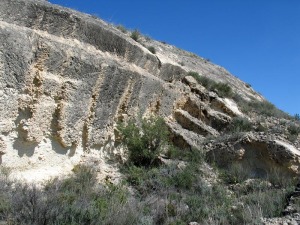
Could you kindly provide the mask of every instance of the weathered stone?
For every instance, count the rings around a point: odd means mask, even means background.
[[[205,136],[205,135],[209,135],[218,136],[219,134],[219,132],[209,126],[205,124],[200,120],[197,119],[193,117],[187,112],[183,110],[177,110],[174,112],[174,116],[178,123],[184,128],[194,132],[195,133]]]
[[[264,173],[272,173],[276,168],[283,172],[294,174],[300,174],[300,163],[299,159],[300,155],[300,151],[291,145],[282,141],[270,139],[266,136],[257,135],[256,133],[248,133],[235,139],[223,139],[220,143],[218,142],[211,146],[208,152],[208,158],[213,161],[214,161],[223,166],[236,162],[242,164],[246,168],[251,168],[252,177]]]
[[[218,136],[224,134],[233,117],[243,115],[233,100],[221,98],[214,92],[210,92],[190,76],[186,76],[188,71],[194,71],[203,76],[208,76],[218,82],[224,82],[230,85],[234,93],[238,93],[244,99],[263,100],[262,96],[250,89],[245,87],[245,83],[233,76],[223,68],[213,64],[180,49],[152,40],[148,41],[157,49],[156,54],[152,54],[144,47],[147,40],[137,42],[111,25],[97,18],[55,5],[43,0],[1,0],[0,5],[0,129],[1,134],[0,143],[1,155],[5,153],[3,164],[18,167],[23,172],[34,168],[51,171],[44,166],[52,167],[62,164],[69,168],[76,163],[81,162],[85,155],[95,151],[105,158],[111,152],[120,150],[115,142],[117,138],[116,124],[134,117],[157,115],[164,117],[171,132],[171,138],[175,144],[183,148],[200,147],[207,136]],[[258,156],[260,165],[279,165],[288,171],[299,172],[299,150],[279,138],[249,135],[239,140],[207,144],[212,155],[221,163],[238,160],[242,161],[249,158],[254,162]],[[184,62],[185,66],[180,66],[180,62]]]

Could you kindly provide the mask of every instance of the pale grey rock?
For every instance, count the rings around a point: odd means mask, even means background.
[[[51,150],[72,160],[78,151],[82,154],[95,149],[104,153],[116,146],[116,124],[134,117],[157,115],[164,117],[171,132],[174,143],[184,148],[200,148],[207,136],[219,136],[231,122],[233,117],[244,116],[233,100],[221,98],[214,92],[209,92],[191,76],[186,76],[190,70],[220,82],[228,83],[235,93],[246,99],[264,100],[262,96],[246,85],[223,68],[194,55],[170,45],[142,38],[140,43],[103,21],[92,16],[51,4],[44,0],[0,0],[0,130],[3,137],[0,141],[0,148],[11,165],[25,165],[35,161],[48,161]],[[299,172],[299,157],[298,150],[281,139],[254,135],[235,142],[211,144],[209,150],[219,162],[249,159],[255,160],[260,154],[264,154],[257,162],[262,165],[278,165],[288,171]],[[40,160],[36,152],[46,148],[49,154]],[[152,55],[144,46],[155,46],[157,53]]]
[[[208,158],[218,163],[219,165],[224,166],[234,163],[239,163],[245,168],[249,168],[249,176],[256,177],[266,176],[267,174],[275,172],[277,170],[289,174],[299,174],[300,163],[299,159],[300,155],[300,151],[286,142],[281,141],[263,134],[250,132],[234,138],[222,139],[208,147]]]
[[[55,137],[63,147],[68,148],[79,146],[87,148],[104,146],[109,140],[113,140],[115,123],[133,115],[158,114],[165,117],[172,116],[175,107],[187,94],[199,102],[206,102],[207,106],[201,116],[194,118],[185,113],[186,118],[199,128],[203,126],[206,133],[217,135],[217,131],[209,126],[215,127],[215,123],[227,124],[231,117],[218,113],[210,109],[208,91],[190,78],[184,78],[193,83],[188,84],[192,90],[191,94],[181,81],[186,74],[185,70],[175,64],[160,61],[158,57],[146,51],[143,46],[99,19],[42,1],[26,0],[2,0],[0,4],[0,41],[1,91],[0,95],[1,107],[1,131],[9,133],[15,130],[23,141],[37,145],[46,137]],[[204,115],[206,110],[209,115]]]

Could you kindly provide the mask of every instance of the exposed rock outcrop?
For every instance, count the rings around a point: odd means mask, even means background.
[[[225,101],[210,93],[190,77],[185,77],[188,70],[200,71],[205,70],[220,76],[221,81],[233,80],[236,84],[241,82],[223,69],[212,64],[200,63],[197,68],[181,67],[172,58],[175,48],[169,45],[163,46],[157,43],[157,55],[152,54],[142,45],[103,21],[72,10],[53,5],[45,1],[31,0],[2,0],[0,4],[0,86],[0,98],[1,104],[0,131],[5,136],[4,141],[8,153],[4,156],[3,163],[18,165],[23,169],[28,164],[36,164],[29,158],[37,154],[42,146],[51,144],[50,149],[56,146],[65,157],[73,160],[72,155],[82,154],[88,150],[105,149],[108,143],[114,139],[115,122],[125,120],[134,115],[156,114],[171,118],[170,129],[174,131],[174,135],[180,137],[191,146],[191,138],[197,147],[205,135],[217,135],[220,126],[229,122],[234,110],[228,110]],[[243,92],[245,96],[261,96],[245,89],[236,89],[237,92]],[[189,53],[181,51],[180,57],[193,58]],[[213,98],[219,104],[211,103]],[[164,48],[170,48],[168,53]],[[44,163],[47,164],[47,156]]]
[[[243,167],[249,169],[249,176],[258,177],[267,175],[277,169],[281,171],[284,171],[288,174],[292,173],[296,174],[300,174],[300,150],[289,144],[279,139],[280,137],[266,135],[263,133],[254,133],[250,132],[240,136],[224,138],[214,143],[207,145],[208,152],[207,155],[209,159],[216,162],[220,165],[225,167],[233,163],[239,163],[243,165]]]
[[[224,69],[188,52],[167,44],[141,37],[140,42],[133,41],[129,34],[124,34],[113,26],[97,18],[39,0],[1,0],[0,5],[0,126],[1,137],[0,145],[3,164],[17,167],[21,173],[27,170],[36,170],[54,167],[61,171],[67,170],[62,165],[69,167],[74,164],[80,162],[85,155],[95,151],[102,157],[115,147],[115,131],[116,123],[137,116],[158,115],[164,117],[171,132],[173,142],[182,148],[200,147],[207,136],[221,136],[234,117],[244,117],[243,113],[232,99],[222,98],[215,93],[208,90],[191,76],[187,76],[187,72],[194,71],[202,75],[230,85],[235,94],[246,100],[264,100],[259,94]],[[220,164],[234,160],[247,160],[257,156],[262,165],[266,163],[268,169],[273,164],[279,165],[290,171],[298,173],[299,159],[298,150],[279,139],[268,139],[250,135],[230,145],[221,144],[211,148],[209,152]],[[154,46],[157,54],[152,54],[146,46]]]
[[[221,67],[213,64],[202,58],[173,46],[141,36],[138,42],[131,38],[129,32],[122,32],[112,25],[92,16],[51,4],[43,0],[0,0],[0,164],[13,168],[12,173],[14,178],[35,182],[70,173],[76,164],[81,163],[94,166],[97,171],[97,178],[107,183],[116,183],[125,175],[120,173],[118,163],[125,163],[128,153],[119,142],[120,134],[116,128],[118,123],[155,115],[163,117],[170,132],[170,139],[180,149],[172,149],[159,157],[162,163],[171,165],[177,160],[177,166],[180,171],[175,181],[168,180],[163,183],[179,183],[172,186],[176,193],[181,192],[179,182],[187,182],[192,189],[187,192],[183,191],[178,200],[184,202],[190,193],[194,195],[217,192],[208,190],[219,181],[219,171],[204,161],[204,149],[208,160],[225,168],[237,163],[243,170],[251,187],[251,182],[277,172],[285,177],[298,176],[300,172],[300,125],[288,117],[283,119],[269,113],[261,115],[259,109],[247,111],[247,107],[264,106],[266,111],[272,104],[263,105],[265,99],[250,87]],[[300,188],[299,183],[294,192],[289,195],[283,218],[258,218],[266,224],[297,224],[300,220],[299,214]],[[167,205],[170,194],[150,197],[163,203],[160,212],[169,211],[178,219],[181,212],[190,212],[188,204]],[[230,98],[219,97],[217,88],[209,88],[196,74],[213,79],[212,83],[230,88]],[[192,176],[197,177],[194,168],[205,175],[205,186],[198,180],[191,186]],[[234,130],[233,125],[246,126],[247,133],[241,133],[242,129]],[[160,176],[174,173],[173,168],[169,170],[153,175]],[[231,207],[230,213],[239,211],[239,202]],[[230,189],[230,185],[224,186],[229,197],[234,194]],[[184,153],[177,159],[172,158],[172,150],[176,154]],[[193,164],[183,161],[192,156]],[[154,54],[148,50],[150,46],[156,49]],[[153,185],[153,194],[156,190],[156,180]],[[194,169],[185,171],[191,165]],[[197,222],[184,222],[192,224],[200,224]],[[197,155],[202,160],[194,160]]]

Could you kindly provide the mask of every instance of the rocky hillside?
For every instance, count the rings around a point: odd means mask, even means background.
[[[164,43],[145,37],[137,32],[131,32],[121,27],[117,27],[92,16],[54,5],[42,0],[0,0],[0,108],[0,163],[4,166],[13,168],[12,172],[15,177],[29,181],[38,181],[68,173],[79,163],[92,162],[98,166],[100,179],[106,179],[108,174],[112,180],[117,180],[123,175],[111,160],[117,163],[124,160],[123,148],[119,146],[117,124],[144,117],[155,116],[164,118],[170,132],[170,140],[180,149],[205,149],[208,162],[212,162],[223,168],[233,163],[247,169],[247,176],[251,178],[265,177],[274,171],[279,171],[287,176],[295,176],[300,173],[299,122],[295,119],[277,109],[249,86],[221,67],[193,54]]]
[[[172,130],[187,141],[204,134],[189,129],[183,120],[194,122],[198,129],[203,129],[210,133],[218,133],[211,124],[212,119],[222,122],[230,122],[230,117],[241,114],[232,100],[219,98],[215,93],[206,91],[200,84],[195,85],[191,79],[182,79],[187,75],[187,71],[194,71],[218,81],[228,83],[235,93],[246,99],[263,99],[244,83],[228,73],[225,69],[210,63],[194,55],[171,46],[141,37],[139,42],[132,39],[129,33],[125,34],[114,27],[96,18],[51,4],[45,1],[4,1],[0,1],[1,57],[1,133],[2,151],[6,153],[2,158],[3,163],[10,165],[15,163],[20,167],[24,167],[28,164],[39,164],[40,158],[45,161],[52,160],[51,151],[58,152],[62,162],[87,149],[104,149],[114,138],[114,131],[116,122],[135,115],[156,114],[169,119]],[[202,105],[209,109],[208,114],[202,118],[193,116],[191,111]],[[156,54],[150,52],[146,46],[154,46]],[[205,101],[200,100],[199,95],[203,95]]]

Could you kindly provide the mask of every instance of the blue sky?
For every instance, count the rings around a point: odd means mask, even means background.
[[[300,0],[211,0],[185,0],[165,0],[161,1],[157,0],[148,1],[134,0],[49,0],[50,2],[68,7],[97,16],[106,21],[116,24],[121,24],[130,29],[138,29],[144,34],[158,40],[164,41],[183,49],[193,52],[202,57],[210,59],[214,63],[223,66],[233,74],[251,85],[254,89],[262,94],[279,108],[293,115],[300,112],[300,90],[299,86],[300,82]]]

